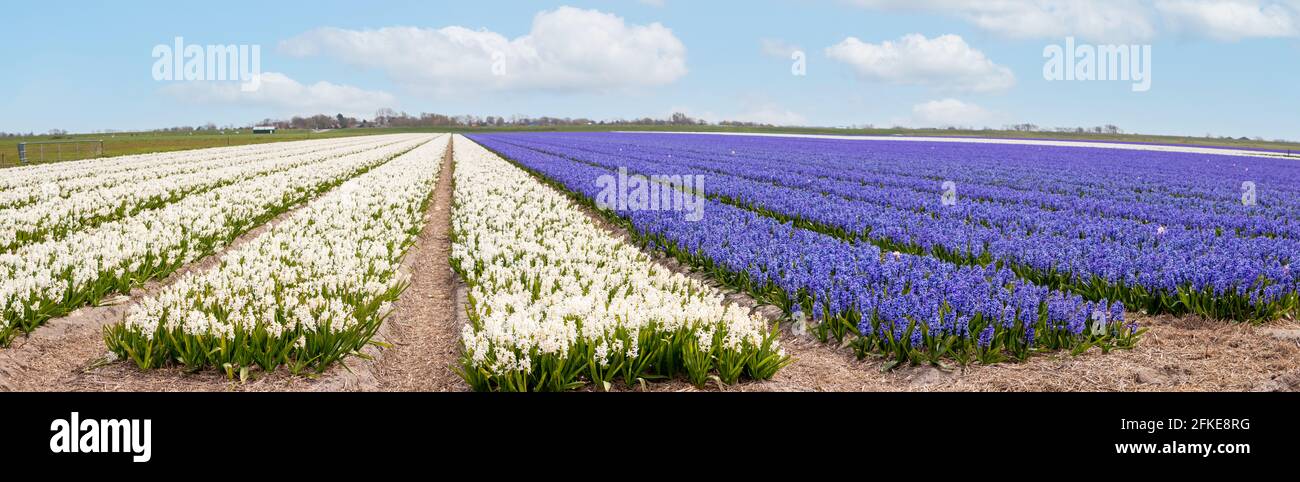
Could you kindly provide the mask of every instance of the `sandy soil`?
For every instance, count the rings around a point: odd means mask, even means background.
[[[1141,343],[1132,351],[1113,351],[1106,355],[1095,349],[1077,357],[1061,352],[1041,354],[1024,363],[1005,363],[989,366],[946,367],[916,366],[881,372],[882,358],[856,359],[851,351],[783,331],[783,344],[796,360],[767,382],[744,382],[727,387],[709,386],[705,390],[744,391],[1293,391],[1300,390],[1300,342],[1269,334],[1274,330],[1300,334],[1300,329],[1293,321],[1260,328],[1192,318],[1141,317],[1138,324],[1149,329]],[[651,385],[652,390],[698,390],[682,381]]]
[[[373,372],[378,383],[373,389],[388,391],[463,391],[469,388],[450,368],[459,354],[459,332],[464,312],[464,300],[457,301],[458,280],[449,263],[452,198],[454,190],[453,153],[449,144],[432,206],[417,244],[407,256],[411,262],[412,284],[395,305],[394,315],[384,324],[390,331],[385,341],[391,344]]]

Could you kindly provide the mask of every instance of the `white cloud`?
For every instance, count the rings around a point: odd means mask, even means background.
[[[1098,0],[1087,2],[1076,0],[989,0],[975,1],[953,0],[852,0],[859,6],[880,10],[929,11],[954,15],[967,21],[986,31],[1013,38],[1062,38],[1066,36],[1076,36],[1096,42],[1127,42],[1150,39],[1156,32],[1149,9],[1140,2],[1132,0]]]
[[[1158,35],[1161,25],[1188,34],[1226,40],[1253,37],[1279,37],[1300,35],[1300,0],[1095,0],[1091,1],[1071,0],[848,0],[854,4],[872,10],[940,13],[958,17],[986,31],[1012,38],[1040,38],[1057,39],[1071,35],[1095,43],[1128,43],[1149,41]]]
[[[847,63],[862,79],[904,84],[933,86],[943,90],[986,92],[1005,90],[1015,84],[1015,78],[1010,69],[995,64],[981,52],[971,47],[959,36],[950,34],[929,39],[920,34],[907,34],[897,41],[885,41],[879,44],[866,43],[853,36],[826,49],[826,55],[832,59]]]
[[[283,74],[274,72],[263,72],[261,76],[260,88],[250,92],[242,91],[238,82],[194,81],[170,84],[163,87],[161,91],[183,101],[204,104],[227,104],[269,108],[280,114],[343,113],[350,116],[369,117],[380,107],[391,107],[395,105],[396,98],[387,92],[366,90],[352,86],[320,81],[310,85],[305,85]]]
[[[912,110],[911,120],[905,123],[915,127],[985,127],[997,117],[992,113],[977,105],[949,98],[940,100],[934,100],[915,105]]]
[[[491,31],[452,26],[436,29],[409,27],[388,27],[375,30],[349,30],[337,28],[318,28],[282,42],[279,50],[293,56],[328,55],[353,65],[382,70],[397,82],[419,90],[430,89],[439,94],[467,92],[525,90],[582,91],[665,85],[675,81],[687,73],[685,47],[669,28],[657,23],[630,26],[623,18],[594,10],[562,7],[535,15],[529,34],[512,39]]]
[[[688,106],[673,106],[669,111],[684,113],[693,118],[705,120],[712,123],[724,121],[734,121],[751,122],[781,126],[809,126],[808,118],[797,112],[785,108],[760,96],[744,96],[739,103],[740,109],[727,114],[719,114],[711,110],[698,111]]]
[[[761,103],[750,106],[745,110],[728,118],[727,120],[750,122],[780,126],[805,126],[809,124],[806,117],[796,112],[781,107],[773,103]]]
[[[784,60],[790,60],[794,52],[802,50],[799,46],[792,44],[780,39],[768,38],[760,39],[760,51],[766,56],[777,58]]]
[[[1250,37],[1286,37],[1300,35],[1300,23],[1297,19],[1298,13],[1291,7],[1276,3],[1265,4],[1249,0],[1214,1],[1198,0],[1162,0],[1156,3],[1156,7],[1164,16],[1171,27],[1182,32],[1203,34],[1215,39],[1233,41]]]

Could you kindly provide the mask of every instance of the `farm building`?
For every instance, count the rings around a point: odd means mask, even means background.
[[[255,126],[252,130],[254,134],[274,134],[277,128],[273,126]]]

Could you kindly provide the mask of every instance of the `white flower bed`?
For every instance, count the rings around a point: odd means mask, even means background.
[[[0,254],[0,344],[5,344],[19,331],[29,331],[50,318],[63,315],[80,306],[97,302],[109,293],[126,293],[143,282],[167,275],[184,265],[218,250],[239,235],[301,202],[428,140],[426,135],[407,135],[402,142],[267,175],[184,198],[178,202],[72,234],[64,238],[28,245],[16,252]]]
[[[4,169],[4,176],[0,178],[0,209],[30,204],[53,197],[70,195],[74,192],[131,181],[137,172],[164,169],[179,169],[179,173],[192,170],[197,164],[259,154],[279,155],[301,151],[319,142],[313,140],[239,146],[159,153],[131,155],[8,168]],[[326,141],[341,146],[371,142],[365,138],[348,138]]]
[[[256,365],[268,371],[285,364],[294,372],[309,368],[319,371],[368,344],[390,306],[408,283],[398,272],[401,258],[421,230],[425,208],[436,181],[448,138],[442,136],[339,186],[242,247],[224,255],[219,266],[197,274],[189,274],[154,297],[132,307],[124,321],[105,332],[108,347],[122,357],[131,359],[144,370],[175,361],[191,369],[222,366],[230,376]]]
[[[697,385],[705,383],[713,372],[729,384],[744,374],[754,378],[769,378],[789,360],[779,348],[776,333],[738,307],[724,307],[722,294],[690,278],[664,270],[639,251],[606,233],[569,199],[466,138],[454,136],[456,204],[453,214],[452,266],[469,283],[469,320],[462,333],[463,354],[458,372],[476,390],[530,391],[575,389],[588,381],[604,386],[617,377],[627,383],[685,374]]]
[[[78,186],[50,184],[43,185],[44,193],[63,193],[46,196],[33,204],[0,209],[0,252],[18,248],[25,244],[59,237],[82,228],[133,214],[144,209],[155,208],[194,193],[343,155],[357,152],[399,140],[392,137],[371,139],[367,143],[328,141],[315,141],[290,149],[265,149],[234,156],[177,165],[168,165],[154,169],[140,169],[114,175],[80,179],[84,181],[103,180],[96,185],[82,181]]]

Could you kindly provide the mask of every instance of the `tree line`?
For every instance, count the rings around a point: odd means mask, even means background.
[[[423,127],[445,128],[449,127],[466,128],[517,127],[531,126],[536,127],[599,125],[710,125],[706,120],[693,118],[683,113],[673,113],[667,119],[645,118],[595,120],[584,117],[558,117],[546,116],[534,117],[522,115],[505,116],[449,115],[434,113],[411,114],[388,108],[380,108],[371,119],[360,119],[339,114],[332,116],[321,114],[309,116],[295,116],[289,119],[264,119],[256,124],[284,129],[336,129],[378,127],[410,128]],[[763,127],[773,127],[769,124],[737,121],[720,121],[716,125]]]

